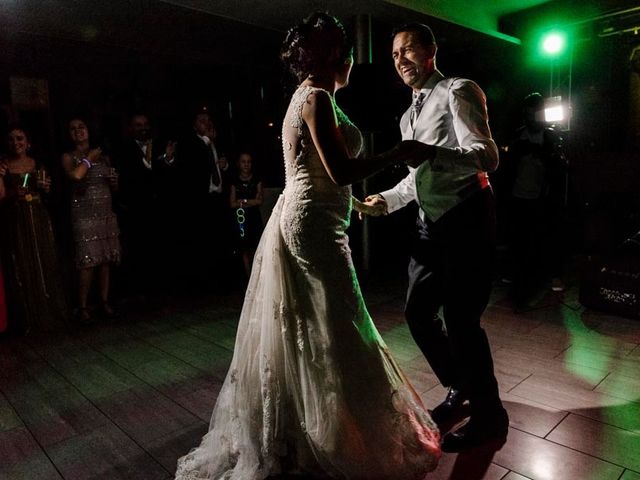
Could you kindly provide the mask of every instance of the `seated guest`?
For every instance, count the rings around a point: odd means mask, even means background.
[[[0,259],[4,275],[9,324],[12,330],[25,333],[34,330],[50,330],[63,324],[67,316],[67,307],[63,291],[50,217],[42,199],[50,190],[51,180],[46,171],[29,154],[30,146],[28,136],[22,126],[11,127],[7,135],[8,156],[0,158]]]
[[[91,148],[88,127],[82,119],[74,118],[69,122],[69,135],[75,147],[72,151],[63,154],[62,164],[68,178],[72,181],[71,210],[72,233],[75,246],[75,263],[79,273],[77,319],[84,323],[91,320],[91,314],[88,308],[88,297],[94,273],[97,269],[101,312],[108,317],[116,314],[109,303],[110,271],[111,265],[120,261],[119,231],[116,218],[112,208],[112,197],[111,192],[117,188],[117,174],[111,166],[109,157],[103,154],[100,148]]]

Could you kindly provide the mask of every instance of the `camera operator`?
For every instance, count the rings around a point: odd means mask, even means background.
[[[512,283],[512,296],[517,308],[525,305],[538,286],[550,280],[552,291],[563,291],[562,273],[565,253],[562,231],[564,221],[567,162],[563,150],[563,139],[560,132],[544,122],[544,100],[541,94],[533,93],[524,98],[523,109],[524,125],[518,129],[508,150],[512,181],[510,205],[510,279]]]

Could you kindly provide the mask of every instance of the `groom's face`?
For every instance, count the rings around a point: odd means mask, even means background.
[[[417,35],[411,32],[400,32],[394,37],[392,55],[396,70],[405,84],[417,90],[423,87],[433,71],[434,65],[435,45],[424,46],[419,41]]]

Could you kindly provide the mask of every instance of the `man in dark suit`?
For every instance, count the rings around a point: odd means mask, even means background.
[[[158,148],[158,142],[153,140],[149,117],[141,112],[130,116],[128,137],[123,143],[118,156],[119,178],[118,207],[124,247],[123,262],[124,277],[127,281],[129,293],[146,293],[155,288],[163,260],[161,252],[166,246],[167,232],[171,227],[167,208],[171,207],[169,178],[174,170],[174,156],[175,144],[169,141],[164,148]]]
[[[176,158],[179,171],[180,193],[180,203],[183,214],[183,246],[187,271],[195,284],[205,288],[210,285],[221,286],[226,279],[226,266],[229,255],[229,245],[228,196],[225,183],[225,173],[228,169],[228,163],[225,156],[218,150],[216,128],[211,116],[205,109],[196,113],[193,120],[193,129],[179,145]]]

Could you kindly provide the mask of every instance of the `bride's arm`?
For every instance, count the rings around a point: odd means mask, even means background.
[[[347,185],[363,179],[391,164],[406,161],[416,156],[416,147],[413,143],[421,145],[417,142],[410,143],[404,142],[399,144],[391,150],[375,156],[351,158],[348,154],[344,139],[339,129],[336,116],[331,99],[328,93],[323,91],[315,91],[309,95],[302,111],[302,116],[308,127],[315,146],[330,178],[338,185]]]

